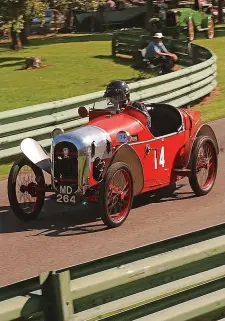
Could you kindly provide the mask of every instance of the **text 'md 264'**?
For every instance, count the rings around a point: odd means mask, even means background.
[[[67,203],[65,204],[71,203],[75,204],[76,202],[75,196],[73,190],[74,189],[70,186],[62,185],[60,185],[59,193],[57,195],[57,203]]]

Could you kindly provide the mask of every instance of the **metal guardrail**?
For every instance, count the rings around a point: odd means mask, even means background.
[[[0,321],[27,320],[62,321],[92,321],[96,320],[115,321],[126,321],[130,320],[143,321],[187,321],[196,320],[213,321],[225,316],[225,224],[215,226],[120,253],[60,270],[46,273],[39,276],[0,288]]]
[[[103,91],[97,92],[72,98],[42,104],[3,112],[0,112],[0,161],[4,161],[21,153],[19,145],[22,140],[27,137],[31,137],[40,142],[42,146],[46,148],[50,146],[51,142],[50,132],[58,125],[66,131],[82,125],[86,123],[88,119],[80,119],[78,115],[78,107],[81,106],[91,107],[94,102],[102,102],[104,106]],[[209,50],[192,43],[189,56],[192,60],[194,65],[169,74],[149,79],[140,81],[130,84],[132,99],[149,102],[164,102],[172,104],[176,107],[188,104],[210,93],[216,87],[217,83],[216,79],[217,73],[216,56]]]

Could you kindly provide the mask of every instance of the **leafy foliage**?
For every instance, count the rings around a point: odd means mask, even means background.
[[[100,3],[103,1],[99,0],[100,1],[93,0],[54,0],[50,1],[50,6],[55,8],[62,12],[67,12],[68,9],[72,7],[76,9],[85,10],[93,10],[97,8],[99,4]]]
[[[3,24],[1,29],[8,30],[12,28],[15,32],[19,32],[23,29],[25,22],[29,21],[34,17],[38,17],[43,20],[44,18],[44,11],[48,5],[47,0],[1,0],[0,5],[0,15],[2,16]]]
[[[44,10],[48,7],[54,8],[65,14],[67,13],[70,8],[75,8],[83,10],[94,10],[104,0],[0,0],[0,16],[2,16],[3,24],[1,29],[10,30],[12,27],[14,31],[19,32],[23,29],[25,22],[29,22],[32,18],[37,17],[44,23]]]

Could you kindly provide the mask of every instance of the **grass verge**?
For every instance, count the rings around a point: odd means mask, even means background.
[[[104,34],[80,35],[75,34],[67,35],[59,35],[48,37],[30,39],[30,46],[20,51],[15,52],[8,49],[10,43],[0,43],[0,77],[1,81],[0,92],[0,111],[3,111],[37,104],[76,96],[103,90],[110,80],[122,78],[129,82],[140,76],[140,72],[134,70],[131,66],[129,61],[125,60],[114,61],[111,57],[111,34],[103,33]],[[36,56],[43,59],[43,68],[30,70],[21,70],[25,63],[25,57]]]

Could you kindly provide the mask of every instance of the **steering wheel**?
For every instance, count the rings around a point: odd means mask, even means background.
[[[131,109],[132,109],[139,112],[145,116],[146,118],[146,115],[143,111],[138,108],[133,106],[134,105],[127,105],[124,107],[123,108],[128,110]]]
[[[148,128],[148,120],[147,116],[145,112],[131,105],[130,105],[123,106],[125,107],[123,108],[127,110],[132,109],[139,112],[145,117],[146,123],[145,123],[142,121],[141,121],[143,124],[144,125]],[[150,128],[149,129],[150,131]]]

